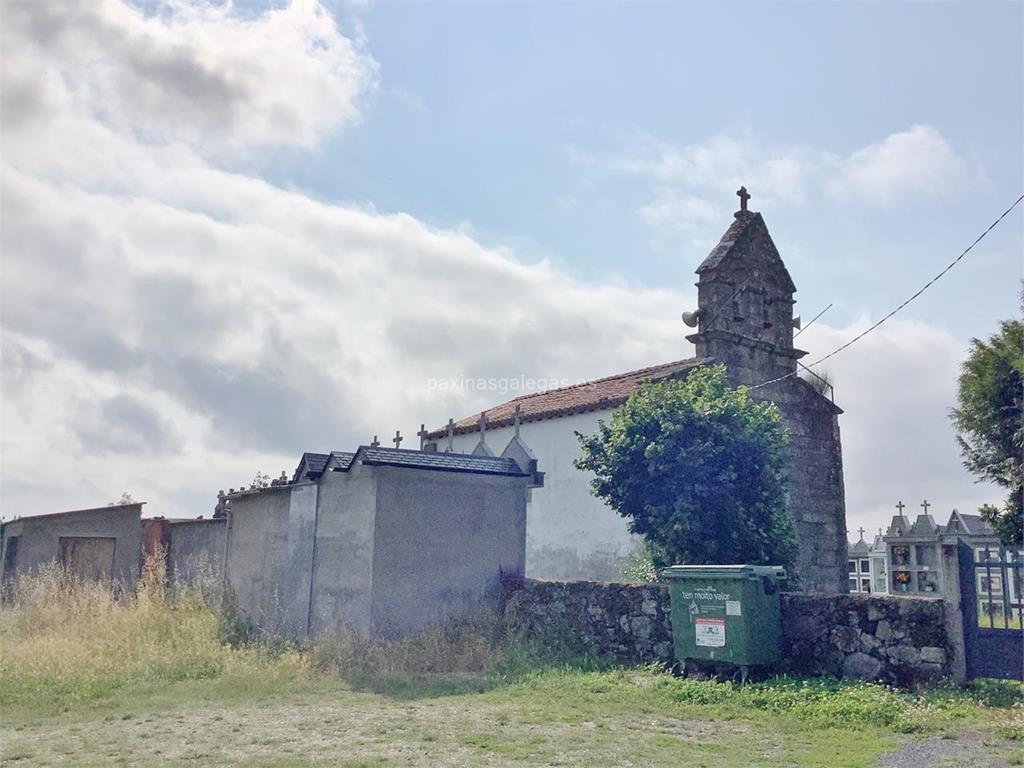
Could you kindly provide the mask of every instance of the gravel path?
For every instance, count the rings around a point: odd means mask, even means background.
[[[882,756],[874,768],[1008,768],[1006,757],[1020,751],[1020,745],[976,734],[961,734],[955,738],[934,738],[910,743],[899,750]]]

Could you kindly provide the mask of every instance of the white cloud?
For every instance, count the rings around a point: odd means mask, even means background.
[[[329,132],[358,119],[357,97],[375,82],[376,64],[357,43],[341,34],[329,13],[313,0],[298,0],[249,20],[235,13],[230,3],[218,4],[171,0],[149,15],[122,2],[58,3],[23,1],[6,4],[3,43],[5,53],[3,110],[6,124],[42,123],[68,108],[122,131],[131,131],[144,141],[183,141],[216,149],[269,146],[310,147]]]
[[[218,166],[207,146],[220,128],[231,131],[230,145],[283,143],[290,134],[276,123],[280,111],[302,113],[300,94],[323,88],[322,50],[309,44],[311,27],[336,50],[354,50],[317,6],[304,3],[242,21],[229,10],[177,5],[152,17],[109,4],[72,32],[52,19],[45,3],[18,7],[22,17],[7,32],[17,72],[49,71],[56,82],[46,121],[5,121],[2,181],[4,276],[2,314],[5,386],[1,443],[4,513],[39,511],[105,501],[127,490],[154,503],[152,512],[181,513],[225,485],[246,483],[256,470],[290,469],[300,450],[344,448],[400,427],[408,434],[422,421],[441,423],[495,401],[497,393],[429,393],[428,378],[486,377],[577,378],[660,360],[665,349],[687,354],[675,316],[692,301],[669,291],[575,281],[545,262],[524,263],[504,249],[484,247],[464,231],[434,230],[414,218],[324,203]],[[246,100],[240,87],[237,118],[188,130],[174,124],[162,97],[141,103],[128,119],[127,110],[140,86],[137,77],[114,77],[116,67],[148,55],[154,44],[201,60],[204,42],[236,34],[276,46],[275,56],[291,60],[277,97]],[[118,66],[83,67],[82,37],[96,29],[91,51],[117,23],[127,30],[113,54]],[[301,145],[354,112],[354,95],[341,90],[331,112],[320,109],[299,131]],[[247,54],[258,71],[266,51],[240,43],[233,56]],[[171,94],[185,87],[170,73],[151,87]],[[55,452],[76,457],[54,471]],[[163,133],[147,130],[170,117],[173,125]],[[212,70],[224,73],[244,63],[241,58]]]
[[[754,192],[757,208],[781,204],[800,205],[826,197],[840,202],[852,199],[874,206],[891,207],[913,194],[932,198],[954,192],[967,173],[967,164],[936,128],[917,124],[844,156],[829,150],[802,145],[771,146],[750,136],[717,135],[701,143],[677,146],[646,137],[624,155],[612,159],[607,165],[614,170],[650,177],[654,185],[654,198],[636,211],[652,227],[691,230],[705,228],[709,211],[715,211],[715,219],[721,218],[718,206],[710,201],[729,200],[742,184]]]
[[[990,485],[975,485],[962,465],[947,411],[954,405],[960,364],[966,354],[966,345],[937,327],[917,321],[893,319],[817,369],[829,371],[834,384],[837,404],[845,410],[841,418],[847,498],[847,523],[851,533],[862,525],[872,534],[890,520],[900,499],[910,507],[908,515],[920,512],[917,506],[925,497],[934,505],[930,512],[944,523],[953,508],[973,513],[981,503],[999,501],[1003,492]],[[797,339],[797,346],[810,351],[805,362],[812,362],[857,335],[873,323],[866,315],[846,328],[833,328],[819,321]]]
[[[955,190],[958,182],[966,176],[968,166],[941,134],[932,126],[916,125],[905,131],[891,134],[880,142],[859,149],[843,160],[835,177],[827,182],[830,192],[841,197],[853,196],[875,205],[890,206],[914,193],[929,197],[943,196]]]
[[[3,398],[0,410],[0,498],[4,514],[39,512],[105,502],[128,490],[158,514],[208,514],[217,488],[248,483],[256,471],[290,470],[300,451],[346,448],[399,427],[409,436],[422,422],[438,424],[503,399],[499,393],[428,392],[428,378],[463,376],[565,378],[598,376],[690,355],[677,313],[693,305],[693,293],[573,279],[548,263],[480,244],[470,232],[432,229],[411,216],[333,205],[218,166],[214,144],[256,152],[275,145],[307,146],[358,116],[358,98],[373,83],[373,62],[316,4],[302,3],[242,20],[228,8],[177,4],[148,16],[114,2],[78,7],[75,25],[53,18],[51,3],[25,3],[3,29],[4,151],[0,168],[3,265],[0,324]],[[837,359],[834,367],[844,430],[851,528],[898,495],[966,506],[995,495],[955,496],[964,479],[945,418],[961,346],[927,325],[892,324]],[[666,197],[647,211],[654,223],[683,214],[719,231],[729,223],[686,185],[748,183],[744,165],[758,162],[752,144],[723,141],[672,156],[652,170]],[[783,195],[807,194],[807,150],[773,154],[759,169]],[[208,112],[183,96],[198,65],[229,90],[230,109]],[[181,75],[118,71],[168,51],[191,63]],[[800,339],[818,351],[851,334],[818,323]],[[251,72],[267,78],[269,93],[252,96]],[[112,29],[120,31],[109,55],[98,55]]]

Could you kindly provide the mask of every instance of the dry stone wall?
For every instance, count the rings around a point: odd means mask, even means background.
[[[858,679],[883,680],[902,685],[911,685],[948,676],[950,651],[944,624],[944,601],[937,598],[914,598],[855,594],[832,596],[784,594],[782,598],[782,652],[788,672],[826,674]]]
[[[782,594],[782,671],[801,674],[825,674],[911,686],[950,675],[950,651],[944,627],[944,602],[940,599],[858,595],[809,595]],[[510,636],[543,644],[562,644],[570,650],[612,659],[623,664],[672,663],[673,657],[668,588],[659,584],[637,585],[591,582],[555,582],[527,580],[509,590],[505,600],[504,617]]]

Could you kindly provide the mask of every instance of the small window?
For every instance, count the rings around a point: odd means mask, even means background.
[[[861,559],[860,564],[860,573],[870,573],[870,564],[868,559]]]
[[[848,572],[852,574],[856,572],[856,560],[850,559],[848,562]]]

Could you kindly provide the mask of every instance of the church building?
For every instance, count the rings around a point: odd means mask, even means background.
[[[750,385],[752,398],[777,402],[791,437],[787,510],[797,534],[799,550],[797,566],[801,589],[828,593],[847,592],[847,551],[842,460],[838,415],[843,412],[829,398],[798,375],[798,360],[807,353],[794,348],[794,285],[760,213],[747,210],[748,193],[740,188],[741,208],[718,244],[697,269],[698,308],[683,315],[684,322],[697,330],[686,338],[695,345],[696,355],[568,387],[524,395],[426,434],[428,450],[467,452],[488,444],[503,446],[514,430],[522,434],[545,470],[544,487],[533,490],[527,513],[527,575],[534,578],[571,579],[618,579],[624,559],[639,545],[623,518],[590,493],[590,475],[573,467],[581,452],[575,433],[590,434],[646,380],[685,378],[692,369],[705,364],[724,363],[734,386]]]

